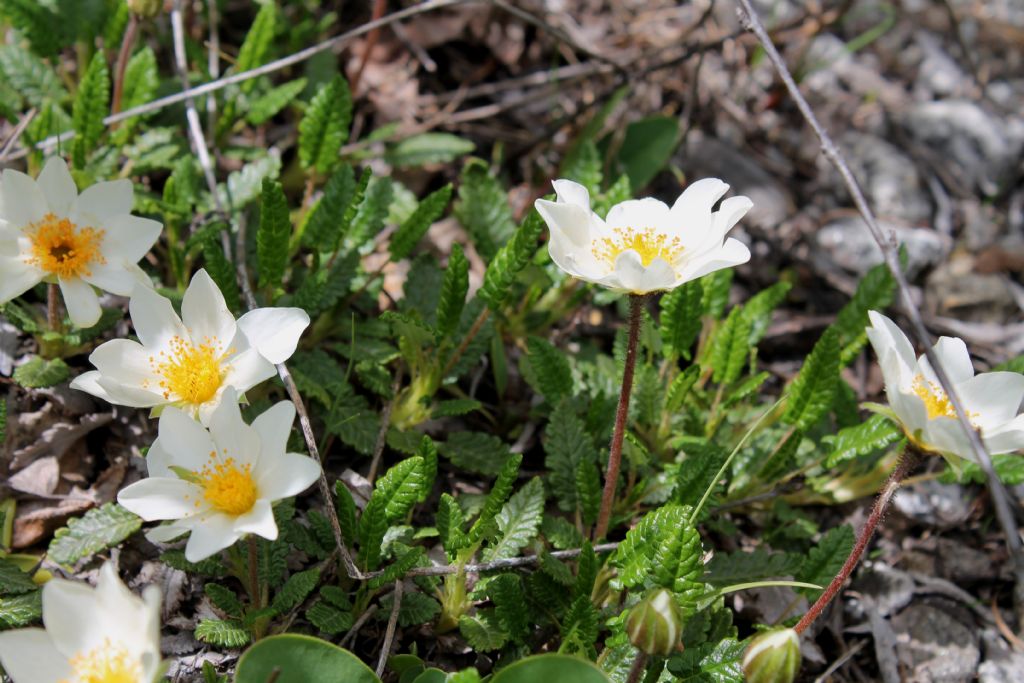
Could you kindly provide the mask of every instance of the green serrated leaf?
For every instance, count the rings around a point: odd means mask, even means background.
[[[415,456],[398,463],[388,470],[386,474],[377,481],[373,497],[380,496],[385,503],[385,514],[389,525],[405,520],[408,513],[420,498],[424,490],[426,482],[426,475],[423,458]]]
[[[581,595],[574,600],[563,621],[561,630],[562,634],[562,643],[559,648],[559,652],[572,654],[577,653],[592,656],[599,632],[600,614],[591,601],[589,595]]]
[[[831,443],[832,449],[825,463],[829,468],[868,454],[886,447],[902,438],[902,431],[886,417],[877,413],[862,423],[842,429],[834,436],[828,435],[822,440],[827,443]]]
[[[793,425],[800,431],[805,431],[815,424],[831,408],[835,395],[839,374],[839,357],[838,334],[833,328],[828,328],[808,356],[798,375],[789,389],[786,410],[781,418],[783,422]]]
[[[204,591],[214,605],[223,612],[229,616],[234,617],[241,617],[243,612],[243,607],[241,602],[233,590],[219,584],[208,582],[204,585]]]
[[[516,493],[512,495],[502,508],[496,519],[499,533],[497,540],[483,551],[484,560],[489,561],[514,557],[536,537],[543,517],[545,497],[543,485],[539,477],[534,477]]]
[[[310,569],[292,574],[275,595],[271,605],[278,614],[284,614],[302,602],[309,595],[313,592],[320,580],[320,570],[315,567]]]
[[[58,358],[47,360],[37,356],[15,369],[13,376],[14,381],[21,386],[27,388],[44,388],[63,383],[69,377],[70,369],[62,359]]]
[[[0,15],[28,40],[35,52],[43,56],[52,56],[59,51],[63,35],[60,26],[59,18],[51,8],[36,0],[3,0],[0,4]]]
[[[349,231],[347,242],[353,249],[360,249],[370,240],[379,233],[385,224],[395,197],[395,184],[388,177],[373,176],[368,183],[360,201],[356,207],[350,223],[351,227]]]
[[[700,365],[693,365],[675,377],[669,387],[665,400],[665,405],[664,409],[670,414],[674,414],[680,411],[687,396],[700,376],[701,370]]]
[[[110,81],[106,59],[102,51],[96,51],[79,85],[73,107],[72,121],[76,135],[72,142],[72,159],[75,167],[79,169],[85,168],[88,156],[95,148],[105,130],[103,119],[109,111]]]
[[[452,250],[445,270],[440,293],[436,310],[436,339],[441,340],[450,337],[458,327],[465,306],[469,285],[468,273],[470,264],[464,255],[461,245],[457,243],[452,245]]]
[[[246,119],[250,124],[258,126],[268,121],[296,99],[305,89],[308,81],[304,78],[298,78],[273,88],[261,96],[252,100],[246,113]],[[255,83],[257,79],[251,79],[242,83]]]
[[[852,527],[847,524],[828,530],[815,547],[811,549],[794,577],[796,581],[805,582],[823,586],[827,586],[839,572],[851,552],[854,541],[854,533]],[[796,590],[809,599],[815,597],[821,592],[817,589],[797,588]]]
[[[128,62],[125,71],[121,104],[121,111],[125,111],[146,103],[154,99],[159,85],[159,76],[156,57],[152,49],[147,46],[138,51]],[[134,127],[142,117],[131,117],[118,124],[115,141],[127,141]]]
[[[11,560],[0,555],[0,595],[18,595],[34,591],[39,587],[32,581],[32,577]]]
[[[450,434],[448,441],[438,444],[439,452],[459,468],[489,476],[494,476],[499,472],[510,452],[508,446],[496,436],[480,432],[455,432]]]
[[[337,513],[343,537],[346,543],[352,545],[355,541],[357,532],[356,513],[356,508],[354,500],[351,493],[345,483],[339,479],[335,485],[335,495],[337,503]]]
[[[532,370],[533,377],[539,391],[550,403],[555,404],[563,397],[571,393],[573,388],[573,380],[568,358],[548,341],[540,338],[531,336],[527,340],[528,361]]]
[[[459,157],[473,152],[476,146],[473,142],[449,133],[440,133],[432,132],[417,135],[407,138],[389,146],[385,151],[384,158],[391,165],[397,167],[409,167],[451,162]]]
[[[636,587],[644,585],[654,570],[654,559],[656,550],[665,542],[682,534],[684,530],[689,528],[688,517],[690,508],[674,504],[667,504],[645,515],[636,526],[629,530],[609,562],[620,568],[619,576],[612,581],[626,587]]]
[[[485,273],[483,283],[478,294],[491,310],[499,310],[509,295],[518,273],[529,263],[537,249],[537,241],[546,225],[538,213],[533,209],[526,217],[508,242],[501,248],[490,262]]]
[[[266,178],[263,181],[260,208],[260,219],[256,240],[260,287],[275,287],[281,284],[288,259],[288,244],[292,228],[286,197],[280,183]]]
[[[734,306],[725,322],[716,333],[712,344],[711,361],[713,369],[713,381],[722,384],[730,384],[738,378],[746,364],[750,349],[749,338],[751,333],[752,321],[748,316],[744,315],[744,308],[740,306]]]
[[[599,511],[602,492],[600,473],[595,462],[581,460],[577,465],[575,481],[576,485],[576,495],[581,518],[584,524],[590,525],[596,521]]]
[[[591,140],[583,140],[574,150],[574,154],[565,156],[558,177],[568,179],[583,185],[593,197],[600,192],[603,175],[602,167],[603,163],[596,144]]]
[[[478,610],[476,616],[464,615],[459,619],[459,631],[473,649],[480,652],[486,652],[500,649],[508,641],[508,635],[501,626],[493,610]]]
[[[61,102],[67,96],[59,77],[50,66],[34,55],[17,45],[2,45],[0,49],[0,73],[9,84],[33,106],[42,107],[48,102]]]
[[[303,243],[322,252],[330,252],[335,250],[347,231],[348,226],[355,214],[353,205],[362,201],[362,197],[370,178],[369,168],[364,173],[357,184],[353,168],[347,164],[342,164],[331,176],[326,183],[322,196],[312,209],[303,234]]]
[[[674,116],[651,116],[631,123],[627,126],[624,138],[618,154],[618,162],[629,177],[631,187],[637,190],[644,188],[667,163],[679,142],[679,118]]]
[[[409,218],[402,223],[393,235],[390,242],[391,261],[398,261],[407,257],[429,228],[443,213],[451,198],[452,188],[451,184],[447,184],[423,199]]]
[[[495,176],[491,174],[486,164],[479,160],[471,160],[463,168],[458,194],[459,199],[455,208],[455,215],[470,235],[477,250],[485,259],[493,259],[498,250],[498,246],[506,242],[515,231],[515,225],[506,192]]]
[[[358,530],[359,550],[359,560],[364,571],[369,571],[377,568],[381,557],[381,547],[388,525],[386,510],[387,501],[379,496],[371,496],[360,518]]]
[[[194,637],[198,640],[218,647],[231,648],[239,648],[248,644],[251,639],[251,634],[240,622],[233,620],[201,619],[194,631]]]
[[[661,314],[660,321],[660,332],[667,353],[681,356],[687,359],[691,358],[691,348],[702,326],[703,300],[703,288],[700,279],[690,281],[662,296],[660,303]]]
[[[347,81],[340,75],[336,75],[333,80],[317,92],[310,103],[299,126],[299,156],[301,164],[307,172],[312,171],[323,174],[329,173],[340,161],[339,150],[348,137],[352,113],[352,101],[351,94]]]
[[[730,290],[734,272],[733,268],[726,268],[711,273],[701,278],[703,297],[702,305],[705,314],[716,320],[721,318],[728,303]]]
[[[275,2],[267,2],[261,6],[239,50],[234,69],[235,73],[245,72],[260,66],[266,61],[275,31],[276,15]],[[241,92],[246,93],[252,92],[259,79],[248,79],[239,85]]]
[[[70,566],[82,559],[122,542],[141,527],[142,519],[115,503],[107,503],[101,507],[90,510],[82,517],[69,520],[67,526],[56,531],[48,549],[48,557],[59,564]]]
[[[0,630],[25,627],[38,622],[42,616],[42,590],[37,590],[13,596],[0,596]]]
[[[167,550],[160,555],[160,560],[171,567],[193,575],[216,578],[222,577],[227,574],[227,567],[215,556],[193,563],[186,561],[183,550]]]
[[[832,326],[838,334],[841,351],[840,362],[842,366],[850,364],[867,340],[866,330],[869,325],[868,312],[872,310],[883,310],[892,303],[895,290],[895,280],[885,263],[881,263],[871,268],[862,278],[851,300],[841,309]]]
[[[750,298],[743,306],[743,315],[750,320],[748,343],[750,347],[754,347],[764,336],[767,331],[773,312],[785,299],[792,286],[790,282],[778,282]]]
[[[494,577],[487,585],[487,592],[495,607],[495,615],[499,624],[511,640],[521,640],[527,636],[531,629],[531,616],[526,606],[527,604],[521,580],[516,573],[505,573]]]
[[[236,272],[233,264],[227,259],[219,242],[211,237],[202,242],[202,251],[205,268],[224,296],[226,305],[233,311],[238,311],[241,307],[241,303]]]
[[[716,444],[699,439],[687,439],[681,445],[685,456],[677,471],[673,499],[677,504],[696,506],[709,488],[713,491],[718,488],[719,483],[715,478],[727,458],[727,453]]]
[[[497,516],[512,492],[513,487],[517,477],[522,459],[522,455],[517,453],[509,456],[501,467],[497,477],[487,497],[476,521],[472,526],[468,534],[470,543],[476,543],[491,533]]]
[[[597,464],[597,450],[584,425],[583,421],[576,415],[568,401],[562,401],[555,408],[546,427],[544,445],[545,455],[545,466],[551,472],[546,482],[560,509],[567,512],[574,512],[578,507],[577,484],[576,479],[581,463]]]
[[[652,563],[652,573],[650,577],[654,584],[671,590],[679,601],[694,602],[703,594],[704,588],[702,578],[704,568],[702,559],[703,553],[700,535],[693,526],[686,524],[669,530],[662,534],[651,555]]]
[[[802,559],[798,555],[786,553],[773,553],[760,546],[751,552],[716,553],[712,559],[706,566],[706,572],[703,581],[719,587],[764,580],[792,577],[801,565]]]
[[[669,658],[668,669],[674,677],[674,681],[685,683],[744,683],[744,675],[740,665],[746,642],[738,642],[735,638],[729,638],[716,642],[703,643],[695,648],[688,648],[681,653]]]
[[[443,547],[449,556],[454,556],[454,552],[464,547],[465,539],[462,529],[464,524],[464,518],[461,507],[453,497],[446,493],[442,493],[435,522]]]
[[[326,634],[333,636],[346,632],[352,627],[354,620],[351,612],[342,610],[322,600],[316,600],[306,612],[306,617],[317,629]]]

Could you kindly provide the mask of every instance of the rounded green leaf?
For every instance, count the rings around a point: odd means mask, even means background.
[[[239,661],[235,679],[235,683],[265,683],[276,669],[280,671],[275,683],[307,683],[312,680],[321,683],[380,683],[380,679],[355,655],[330,643],[313,637],[294,634],[287,634],[264,638],[245,652]]]
[[[573,656],[557,654],[545,654],[525,658],[503,669],[493,678],[492,683],[534,683],[538,681],[557,681],[561,683],[609,683],[609,678],[598,668],[590,662]]]

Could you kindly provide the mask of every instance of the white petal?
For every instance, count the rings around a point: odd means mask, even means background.
[[[158,436],[151,445],[145,456],[147,468],[147,473],[149,477],[158,477],[173,478],[177,476],[169,467],[175,465],[175,461],[163,446],[161,439]],[[169,405],[163,412],[177,409]]]
[[[234,520],[222,514],[213,514],[203,519],[202,523],[194,526],[186,546],[185,555],[188,562],[197,562],[207,558],[232,545],[242,535],[234,527]]]
[[[956,418],[939,417],[928,421],[924,429],[925,439],[926,444],[941,453],[951,454],[973,462],[977,462],[974,450],[967,436]]]
[[[160,222],[150,219],[131,215],[126,213],[112,218],[106,221],[103,226],[106,232],[104,239],[104,250],[108,258],[115,257],[130,263],[136,263],[151,249],[159,237],[163,227]]]
[[[40,221],[49,211],[45,196],[36,181],[23,173],[9,169],[5,169],[0,176],[0,190],[4,212],[3,219],[19,229],[27,227],[32,223]]]
[[[92,327],[98,322],[102,312],[97,295],[90,284],[79,278],[59,278],[58,281],[68,314],[72,322],[76,327],[84,329]]]
[[[58,651],[49,634],[44,630],[37,627],[0,632],[0,663],[15,683],[56,683],[70,679],[73,674],[67,658]]]
[[[18,296],[37,284],[43,279],[42,271],[26,263],[19,257],[0,257],[0,303],[5,303]]]
[[[716,178],[706,178],[690,184],[674,203],[670,211],[669,220],[673,226],[680,228],[683,233],[692,232],[699,235],[707,234],[712,229],[712,207],[729,190],[729,185]]]
[[[239,394],[243,393],[254,386],[276,374],[276,367],[254,349],[248,349],[231,358],[223,383],[235,388]]]
[[[60,652],[69,657],[82,650],[90,649],[98,641],[93,628],[98,607],[94,589],[86,584],[59,579],[54,579],[43,585],[42,606],[44,624],[56,647]]]
[[[236,335],[236,321],[227,306],[222,293],[204,269],[200,269],[193,277],[184,295],[182,303],[182,320],[195,344],[205,343],[209,340],[219,340],[226,347]]]
[[[1024,449],[1024,413],[984,435],[984,442],[991,454],[1010,453]]]
[[[85,189],[73,204],[70,218],[78,225],[88,225],[99,228],[104,227],[96,223],[105,223],[109,219],[119,215],[130,213],[133,203],[133,187],[131,181],[127,179],[97,183]]]
[[[257,463],[260,453],[259,434],[242,420],[236,392],[229,386],[222,396],[219,404],[213,411],[207,424],[218,451],[218,458],[232,457],[241,465]]]
[[[535,200],[535,206],[538,212],[544,220],[552,234],[552,240],[558,235],[565,238],[573,248],[582,250],[590,248],[591,240],[590,230],[591,220],[590,212],[572,204],[558,203],[542,199]]]
[[[965,343],[962,339],[943,336],[938,339],[932,348],[953,384],[957,385],[968,380],[974,376],[974,368]],[[924,371],[927,380],[938,384],[938,380],[926,356],[922,354],[919,358],[919,363]]]
[[[270,540],[276,540],[278,531],[270,502],[264,498],[256,501],[251,510],[235,520],[234,527],[237,532],[257,535]]]
[[[295,352],[299,339],[310,322],[308,314],[300,308],[257,308],[243,315],[238,321],[238,327],[245,335],[251,347],[255,348],[262,356],[272,363],[283,363]]]
[[[78,194],[76,185],[68,169],[66,162],[58,156],[53,156],[47,160],[36,181],[45,197],[50,212],[58,216],[68,216],[72,205]]]
[[[1024,375],[1013,372],[991,372],[975,376],[957,385],[956,390],[967,411],[978,413],[971,416],[972,422],[984,431],[1001,426],[1017,416],[1024,396]]]
[[[175,520],[197,513],[196,503],[201,501],[202,492],[199,486],[185,480],[160,477],[151,477],[135,482],[118,492],[117,500],[122,506],[147,521],[166,520]]]
[[[568,239],[563,236],[559,236],[553,231],[548,242],[549,255],[554,263],[562,270],[570,275],[586,280],[599,279],[607,272],[607,266],[598,268],[592,257],[585,258],[588,254],[587,250],[579,249],[570,244]]]
[[[321,467],[313,458],[295,453],[285,453],[278,456],[268,467],[266,461],[260,474],[257,486],[261,497],[273,501],[297,495],[316,482],[320,475]]]
[[[905,430],[911,434],[918,432],[926,432],[929,422],[927,409],[921,398],[914,394],[891,390],[887,386],[887,396],[890,406],[899,419]]]
[[[138,388],[120,383],[116,380],[106,377],[101,374],[94,381],[101,388],[103,393],[89,392],[113,404],[140,408],[157,406],[169,402],[163,396],[150,390]]]
[[[749,261],[751,255],[748,247],[737,239],[728,238],[720,249],[710,251],[701,257],[691,262],[685,260],[685,266],[681,269],[676,285],[698,278],[718,270],[743,264]]]
[[[161,415],[158,427],[159,437],[164,448],[170,456],[173,464],[192,470],[199,469],[209,458],[211,453],[216,447],[207,430],[181,410],[168,407]]]
[[[82,274],[81,279],[103,290],[123,296],[130,296],[138,282],[134,273],[130,272],[119,263],[112,261],[105,263],[98,263],[90,265],[90,270],[88,274]]]
[[[655,198],[649,197],[637,200],[627,200],[612,207],[606,219],[607,225],[611,228],[631,228],[635,230],[641,230],[649,228],[658,228],[666,224],[669,217],[669,209],[667,205]]]
[[[668,289],[672,288],[676,275],[670,265],[660,258],[655,258],[649,266],[644,267],[638,254],[632,250],[623,251],[616,259],[615,273],[623,288],[633,293],[643,293]]]
[[[552,185],[559,202],[577,206],[590,213],[591,207],[589,192],[585,186],[567,179],[553,180]]]
[[[753,207],[753,203],[747,196],[734,196],[723,201],[718,211],[713,214],[713,224],[711,232],[718,237],[722,237],[737,224],[736,223]]]
[[[151,288],[139,285],[134,289],[129,302],[129,310],[136,333],[143,345],[151,352],[156,352],[167,348],[171,339],[176,336],[188,340],[187,332],[168,299],[158,294]]]
[[[869,317],[872,327],[867,330],[869,339],[877,355],[881,356],[884,349],[890,348],[894,350],[903,366],[915,373],[917,372],[917,359],[912,346],[906,336],[895,324],[891,319],[876,311],[869,311]]]
[[[163,524],[152,528],[145,532],[145,536],[147,540],[153,543],[168,543],[173,541],[186,533],[190,532],[194,525],[190,523],[194,518],[185,518],[174,524]]]
[[[100,345],[89,355],[89,360],[105,378],[127,385],[159,392],[158,379],[151,364],[153,357],[150,352],[137,342],[126,339],[114,339]]]
[[[266,463],[286,452],[288,438],[290,434],[296,413],[294,405],[289,401],[281,401],[255,418],[252,424],[252,429],[259,435],[261,459]]]

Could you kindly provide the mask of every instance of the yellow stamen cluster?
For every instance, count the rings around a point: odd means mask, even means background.
[[[216,460],[216,452],[211,452],[209,461],[203,469],[195,473],[203,490],[203,497],[213,508],[229,515],[237,516],[250,512],[258,497],[256,486],[251,473],[251,463],[240,467],[233,458],[228,457],[220,461]],[[197,507],[201,504],[196,500]]]
[[[113,643],[108,638],[100,645],[87,652],[77,654],[69,660],[75,677],[64,680],[59,683],[138,683],[142,677],[142,669],[139,661],[132,661],[125,646]]]
[[[939,417],[956,418],[956,413],[947,395],[936,383],[928,381],[921,375],[916,375],[911,389],[924,402],[929,420]],[[969,411],[968,418],[972,420],[976,417],[978,413]]]
[[[52,275],[64,278],[86,276],[91,275],[90,265],[106,263],[100,248],[105,232],[91,227],[80,228],[67,218],[58,217],[51,213],[47,213],[42,220],[29,225],[23,230],[31,243],[31,256],[27,258],[26,262],[43,270]]]
[[[161,350],[159,357],[150,356],[149,361],[151,370],[162,379],[159,383],[164,399],[171,399],[172,393],[180,401],[191,404],[201,404],[213,398],[220,387],[224,378],[225,370],[222,359],[225,355],[217,338],[206,338],[198,346],[176,335],[170,341],[170,353]]]
[[[651,228],[636,230],[632,228],[614,228],[614,237],[601,238],[592,243],[592,252],[595,257],[613,266],[619,255],[628,250],[633,250],[639,255],[643,266],[647,268],[656,258],[660,258],[670,265],[679,257],[683,250],[679,237],[666,235]]]

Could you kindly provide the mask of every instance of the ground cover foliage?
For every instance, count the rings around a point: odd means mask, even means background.
[[[742,681],[740,663],[749,638],[766,625],[793,625],[841,568],[855,541],[849,513],[879,490],[906,444],[898,426],[859,407],[866,393],[868,311],[890,307],[896,286],[884,265],[873,265],[809,306],[829,317],[788,343],[763,344],[781,309],[807,306],[807,293],[823,281],[758,249],[750,267],[715,272],[644,301],[622,472],[607,538],[594,538],[627,341],[628,297],[570,279],[549,259],[544,221],[531,205],[560,176],[587,187],[598,215],[634,196],[678,194],[685,175],[671,159],[684,140],[678,111],[622,118],[635,99],[606,60],[587,61],[603,79],[590,108],[574,102],[530,109],[552,133],[541,142],[512,131],[523,121],[464,117],[459,126],[438,95],[435,125],[411,126],[409,70],[422,69],[423,89],[484,85],[519,76],[519,61],[555,70],[579,43],[494,6],[449,8],[436,25],[413,19],[395,34],[374,33],[281,70],[241,81],[190,101],[213,159],[208,169],[191,145],[184,102],[110,122],[103,118],[219,76],[207,67],[212,15],[205,3],[185,3],[184,74],[176,73],[170,18],[164,11],[139,19],[120,1],[45,2],[0,0],[7,37],[0,49],[0,112],[16,142],[3,161],[35,176],[53,153],[67,159],[78,187],[123,177],[133,181],[136,214],[160,220],[165,232],[142,265],[160,293],[178,304],[195,271],[206,269],[236,317],[255,306],[300,307],[312,320],[286,370],[305,405],[328,485],[274,505],[278,539],[241,543],[198,563],[187,562],[181,544],[147,542],[142,520],[115,502],[118,490],[142,477],[157,423],[143,410],[110,405],[67,387],[100,342],[131,335],[124,297],[103,296],[101,320],[88,329],[48,322],[45,284],[2,306],[5,400],[0,406],[6,485],[0,505],[0,628],[19,628],[40,622],[42,582],[52,574],[91,579],[104,558],[114,558],[132,587],[156,583],[163,591],[163,649],[173,680],[288,680],[516,681],[563,674],[577,680],[628,680],[638,652],[626,619],[637,604],[665,588],[682,612],[681,646],[648,658],[645,680]],[[370,20],[368,10],[282,0],[262,3],[216,3],[220,60],[230,74],[243,73]],[[802,675],[815,676],[847,651],[841,634],[816,634]],[[246,392],[243,415],[248,422],[288,395],[286,380],[275,378]],[[954,472],[936,459],[922,476],[977,492],[985,477],[972,463]],[[865,649],[838,680],[870,679],[878,665]],[[996,469],[1009,485],[1024,481],[1019,457],[997,456]],[[483,74],[472,74],[470,54],[493,50]],[[119,77],[118,50],[131,31],[134,37]],[[297,427],[287,450],[309,451]],[[445,26],[452,35],[435,43],[422,36]],[[917,263],[912,244],[903,250],[908,269]]]

